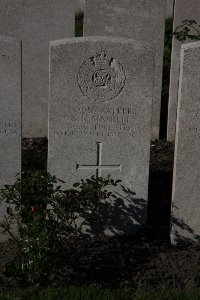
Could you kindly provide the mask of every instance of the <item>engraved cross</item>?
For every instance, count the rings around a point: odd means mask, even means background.
[[[83,165],[77,164],[76,168],[77,172],[79,170],[96,170],[96,178],[102,177],[101,176],[101,171],[104,170],[117,170],[121,171],[121,165],[103,165],[102,162],[102,149],[103,143],[101,142],[97,142],[97,164],[95,165]]]

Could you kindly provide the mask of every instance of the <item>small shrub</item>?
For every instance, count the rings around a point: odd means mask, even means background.
[[[116,186],[121,181],[115,181],[109,177],[105,179],[101,177],[97,179],[93,176],[89,179],[81,180],[81,183],[75,183],[73,188],[68,190],[62,190],[60,185],[58,185],[59,180],[54,176],[38,171],[17,179],[14,185],[5,187],[0,194],[1,198],[0,203],[5,202],[9,205],[8,214],[0,224],[5,233],[9,234],[11,238],[16,240],[21,250],[22,258],[18,263],[7,266],[7,275],[12,274],[20,277],[21,281],[29,284],[38,283],[47,283],[62,267],[63,263],[62,258],[73,245],[75,241],[80,235],[83,226],[93,212],[97,210],[100,201],[104,201],[106,206],[110,204],[106,201],[112,197],[112,193],[104,189],[108,186]],[[13,229],[15,224],[17,224],[18,234]]]

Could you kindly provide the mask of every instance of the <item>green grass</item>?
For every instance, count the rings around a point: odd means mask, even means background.
[[[129,289],[123,290],[114,290],[104,289],[100,287],[92,287],[94,286],[86,287],[76,287],[72,286],[67,288],[56,288],[42,289],[36,288],[23,290],[11,291],[0,290],[0,300],[63,300],[200,300],[200,291],[161,291],[157,292],[153,291],[141,290],[134,292]]]
[[[75,21],[75,36],[78,37],[82,37],[83,35],[83,27],[84,13],[80,11],[76,16]]]
[[[0,300],[55,300],[53,299],[58,300],[60,299],[65,300],[65,299],[70,300],[112,300],[119,299],[121,298],[116,298],[113,292],[107,289],[103,289],[99,287],[67,287],[69,288],[45,289],[40,290],[38,289],[33,289],[21,290],[10,292],[0,292]]]

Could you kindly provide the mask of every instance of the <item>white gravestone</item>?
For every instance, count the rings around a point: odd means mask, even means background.
[[[49,41],[69,37],[73,37],[74,32],[75,12],[75,0],[0,0],[0,34],[17,38],[21,40],[23,44],[22,53],[22,58],[23,86],[22,90],[23,96],[23,136],[29,137],[38,136],[47,136],[48,128],[48,72],[49,68],[48,59],[49,55],[48,51],[49,47]]]
[[[177,123],[176,145],[175,154],[175,162],[173,186],[173,195],[172,199],[173,203],[172,222],[172,244],[181,243],[200,240],[200,42],[196,43],[191,43],[182,46],[179,89]]]
[[[117,199],[112,202],[112,207],[102,213],[101,217],[103,221],[95,231],[91,229],[86,233],[103,233],[107,235],[122,234],[134,234],[146,220],[147,195],[148,187],[151,116],[153,85],[154,56],[153,51],[148,45],[128,39],[101,37],[86,37],[88,38],[70,39],[52,42],[50,49],[50,96],[49,119],[49,144],[48,169],[50,173],[65,181],[64,188],[71,188],[74,182],[80,182],[81,178],[89,178],[93,175],[105,177],[110,174],[113,179],[122,179],[122,184],[116,192]]]
[[[155,57],[154,86],[154,91],[152,113],[152,138],[159,138],[160,119],[161,97],[162,79],[163,57],[165,25],[166,7],[166,0],[108,0],[86,0],[85,7],[84,30],[84,36],[100,35],[103,36],[115,36],[126,37],[150,43],[155,47]]]
[[[180,58],[181,42],[177,40],[174,35],[172,43],[171,70],[170,79],[169,99],[168,114],[167,137],[168,141],[175,141],[176,127],[177,110],[178,94],[179,76],[180,62]],[[200,0],[175,0],[174,19],[173,31],[175,31],[176,27],[180,26],[182,21],[187,19],[190,20],[195,20],[200,25]],[[191,41],[186,41],[187,43]]]
[[[0,36],[0,108],[0,158],[1,156],[0,165],[0,189],[4,188],[4,185],[13,185],[16,179],[15,176],[21,172],[21,42],[7,37]],[[0,211],[0,220],[2,221],[7,211],[7,206],[5,203]],[[2,229],[0,227],[0,241],[7,239],[2,233]]]

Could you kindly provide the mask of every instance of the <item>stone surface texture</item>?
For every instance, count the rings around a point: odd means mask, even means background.
[[[1,108],[0,113],[0,155],[1,159],[0,164],[0,188],[4,188],[4,184],[10,185],[14,184],[16,175],[21,172],[21,42],[4,36],[0,36],[0,104]],[[6,213],[6,204],[0,209],[0,221]],[[2,235],[0,228],[0,241],[1,241],[7,238]]]
[[[174,5],[174,1],[176,0],[167,0],[167,5],[166,14],[166,18],[172,18],[173,17]]]
[[[175,141],[176,127],[177,110],[178,94],[179,77],[180,63],[180,52],[182,43],[173,36],[172,48],[171,67],[170,82],[169,99],[168,116],[167,137],[168,141]],[[180,26],[182,21],[186,19],[191,20],[195,20],[200,25],[200,0],[175,0],[174,19],[174,23],[173,32],[179,26]],[[186,43],[193,42],[188,40]]]
[[[174,176],[172,202],[173,200],[172,225],[172,243],[180,243],[200,240],[200,203],[199,198],[200,190],[199,186],[200,170],[200,84],[200,42],[196,43],[192,43],[182,46],[179,89],[179,95],[177,121],[177,128],[175,154],[175,161]]]
[[[48,169],[51,174],[55,174],[58,178],[65,181],[64,188],[71,188],[74,182],[80,182],[81,178],[89,178],[93,175],[105,177],[110,174],[113,178],[122,180],[121,186],[115,191],[117,199],[111,201],[112,207],[108,209],[102,206],[94,219],[100,216],[101,222],[94,228],[87,229],[87,234],[103,233],[107,235],[124,234],[133,234],[146,220],[147,195],[148,187],[151,114],[153,87],[154,53],[150,46],[130,39],[103,37],[87,37],[76,39],[69,39],[52,42],[50,52],[50,96],[49,119],[49,138]]]
[[[86,0],[85,5],[84,36],[100,35],[103,36],[116,36],[132,38],[153,44],[155,51],[154,92],[152,114],[152,138],[159,138],[160,116],[161,97],[162,77],[163,60],[164,38],[165,26],[166,4],[166,0],[119,0]]]
[[[74,0],[2,0],[0,3],[0,34],[17,38],[23,42],[22,55],[23,87],[23,136],[29,137],[36,136],[47,136],[48,126],[48,74],[49,64],[48,60],[49,56],[49,41],[69,37],[73,37],[74,32],[75,4]]]
[[[79,11],[84,11],[84,9],[85,1],[83,0],[76,0],[76,13],[81,12]]]

